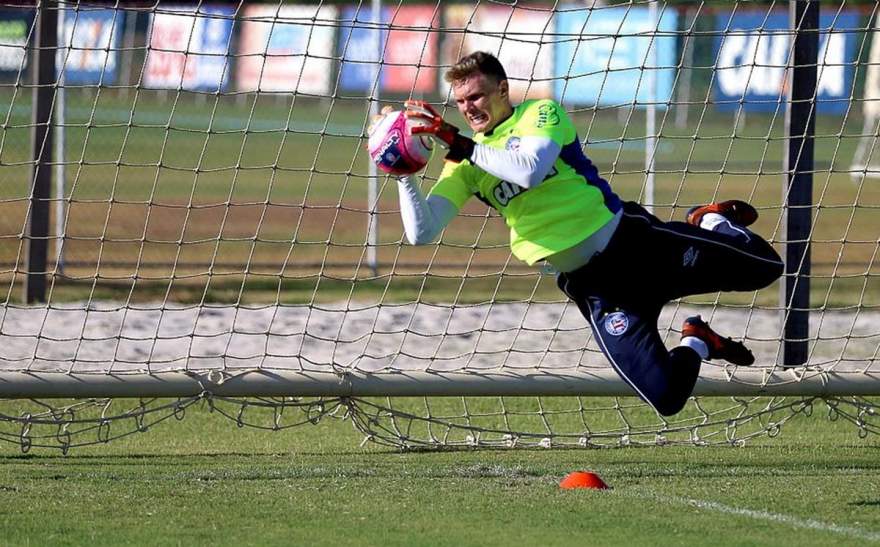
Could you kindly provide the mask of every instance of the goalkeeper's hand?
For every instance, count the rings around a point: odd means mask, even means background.
[[[446,156],[447,160],[458,162],[464,159],[469,159],[473,151],[475,144],[473,140],[460,134],[458,128],[445,121],[442,117],[429,103],[419,100],[408,100],[404,102],[406,118],[418,122],[409,128],[412,135],[425,135],[433,137],[443,143],[449,150]]]

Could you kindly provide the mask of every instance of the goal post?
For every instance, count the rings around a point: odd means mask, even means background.
[[[6,122],[0,128],[0,175],[20,183],[0,186],[0,277],[6,288],[0,319],[0,439],[24,449],[98,444],[183,414],[200,401],[240,424],[278,430],[343,416],[370,441],[397,446],[614,446],[681,442],[737,444],[778,429],[821,404],[861,435],[878,432],[874,398],[880,394],[880,281],[877,270],[880,194],[867,175],[854,182],[850,158],[865,151],[860,106],[873,104],[856,73],[867,68],[858,53],[872,43],[874,14],[848,3],[810,2],[811,23],[776,4],[684,5],[675,2],[557,3],[425,2],[395,3],[196,3],[117,5],[62,2],[0,9],[0,98]],[[642,402],[608,364],[582,315],[556,288],[553,272],[520,264],[510,255],[507,228],[497,214],[472,199],[435,244],[415,247],[404,243],[394,179],[377,176],[364,149],[366,128],[379,106],[419,96],[461,126],[442,73],[466,51],[489,50],[505,64],[513,99],[555,98],[569,111],[587,154],[622,198],[648,202],[660,219],[679,219],[694,205],[731,198],[747,199],[761,212],[755,230],[794,256],[788,270],[794,293],[775,285],[758,292],[692,296],[666,305],[657,325],[667,345],[677,344],[683,318],[700,313],[719,332],[745,342],[757,357],[753,368],[705,362],[692,399],[679,415],[663,418]],[[54,126],[64,149],[51,160],[52,146],[20,146],[25,132],[48,130],[62,88],[64,115]],[[63,14],[59,46],[44,47],[41,13]],[[21,285],[35,275],[45,282],[45,293],[22,304]],[[55,193],[28,172],[48,176],[62,166],[67,183]],[[424,173],[425,190],[437,179],[443,161],[435,156]],[[33,266],[28,248],[43,249],[45,265]],[[64,248],[64,269],[48,251],[51,244]],[[780,191],[780,180],[810,192]],[[27,230],[34,218],[44,219],[43,231]]]
[[[786,176],[783,188],[785,203],[785,259],[784,286],[781,292],[784,321],[783,365],[791,367],[805,364],[808,360],[811,256],[810,249],[812,226],[813,188],[813,173],[815,166],[815,124],[818,82],[819,38],[819,1],[802,2],[792,1],[790,5],[790,18],[792,31],[791,60],[788,69],[788,93],[785,117],[787,147],[784,157],[784,169]]]

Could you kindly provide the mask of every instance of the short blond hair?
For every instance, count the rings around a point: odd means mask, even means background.
[[[447,82],[452,83],[464,80],[474,74],[479,73],[492,78],[498,83],[507,79],[507,75],[500,61],[493,55],[487,52],[481,51],[477,51],[462,58],[454,65],[447,70],[444,77]]]

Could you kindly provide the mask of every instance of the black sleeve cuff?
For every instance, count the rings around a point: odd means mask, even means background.
[[[466,159],[470,159],[473,153],[475,145],[475,141],[468,137],[456,134],[444,159],[457,163]]]

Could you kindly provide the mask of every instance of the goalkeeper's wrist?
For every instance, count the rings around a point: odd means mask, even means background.
[[[456,131],[449,144],[449,149],[445,157],[446,160],[458,163],[465,159],[470,160],[476,143],[471,138],[461,135]]]

